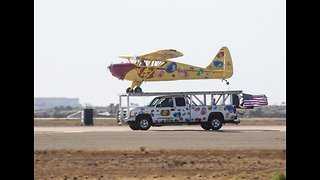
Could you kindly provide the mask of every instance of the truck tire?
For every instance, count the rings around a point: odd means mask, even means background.
[[[222,126],[223,121],[221,117],[219,116],[212,116],[214,117],[210,118],[209,122],[212,129],[213,130],[219,130]]]
[[[206,123],[202,123],[204,124],[201,124],[201,127],[205,130],[210,130],[211,128],[210,124]]]
[[[136,122],[132,121],[129,121],[128,123],[129,127],[133,130],[139,130],[139,128]]]
[[[139,129],[142,130],[148,130],[151,126],[151,121],[148,117],[144,116],[140,116],[142,117],[137,118],[136,123]]]

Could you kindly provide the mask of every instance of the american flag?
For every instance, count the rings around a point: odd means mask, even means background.
[[[266,95],[252,95],[243,93],[243,106],[246,107],[251,107],[251,108],[255,107],[264,106],[268,105],[268,101]]]

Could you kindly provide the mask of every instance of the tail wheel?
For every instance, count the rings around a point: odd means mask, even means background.
[[[129,127],[133,130],[139,130],[139,128],[136,122],[132,121],[129,121],[128,123]]]
[[[205,130],[210,130],[211,128],[210,124],[206,123],[202,123],[204,124],[201,124],[201,127]]]
[[[142,118],[137,119],[136,125],[137,124],[140,130],[148,130],[151,126],[151,121],[150,119],[145,117],[140,117]]]
[[[213,130],[219,130],[222,126],[223,121],[221,117],[214,117],[210,119],[209,123]]]
[[[142,93],[142,89],[140,87],[136,87],[134,90],[135,93]]]

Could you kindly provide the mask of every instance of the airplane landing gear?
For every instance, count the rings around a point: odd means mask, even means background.
[[[126,90],[126,93],[133,93],[133,89],[130,87],[129,86]]]
[[[140,85],[143,83],[138,81],[133,81],[131,87],[128,87],[126,91],[126,93],[142,93],[142,88],[141,90]]]
[[[142,89],[140,87],[136,87],[134,90],[135,93],[142,93]]]
[[[142,89],[140,87],[136,87],[134,90],[130,87],[129,86],[126,90],[126,93],[142,93]]]

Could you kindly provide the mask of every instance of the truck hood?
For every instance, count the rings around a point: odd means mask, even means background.
[[[137,107],[132,109],[132,112],[143,112],[147,110],[149,110],[150,107],[146,106],[140,106],[142,107]]]

